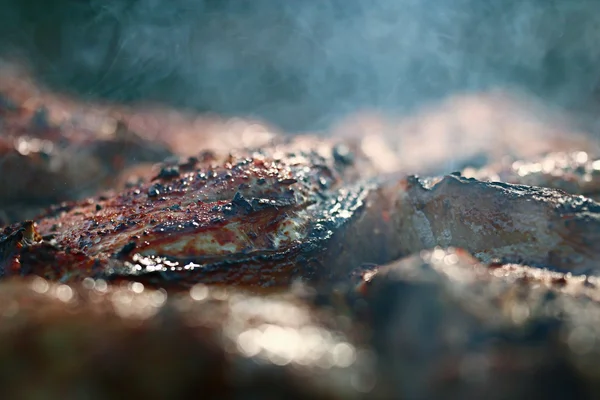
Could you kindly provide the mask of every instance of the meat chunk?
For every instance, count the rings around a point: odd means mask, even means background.
[[[319,282],[341,274],[363,262],[386,262],[398,256],[397,236],[392,234],[390,212],[392,203],[372,177],[375,171],[359,152],[344,144],[307,137],[276,140],[269,148],[234,152],[223,159],[210,155],[166,166],[151,180],[109,197],[68,204],[36,222],[42,237],[53,237],[12,252],[5,262],[7,274],[38,274],[53,280],[80,280],[90,276],[109,278],[129,277],[163,285],[191,285],[197,282],[265,287],[287,285],[298,278]],[[17,225],[5,232],[5,240],[16,230],[22,229]]]
[[[395,214],[397,231],[402,238],[399,242],[405,255],[436,246],[453,246],[467,249],[485,262],[496,260],[508,262],[523,262],[527,264],[580,273],[597,272],[600,249],[597,245],[600,235],[600,205],[585,197],[569,195],[558,190],[493,182],[484,182],[455,175],[450,175],[442,178],[428,179],[409,178],[400,185]]]
[[[364,151],[380,168],[389,172],[401,171],[408,174],[437,175],[472,167],[478,168],[496,164],[508,156],[516,160],[534,160],[547,153],[587,151],[593,153],[600,151],[599,143],[587,132],[580,130],[576,122],[564,114],[549,110],[532,98],[523,98],[507,92],[493,91],[452,96],[442,101],[433,103],[399,119],[394,119],[381,114],[354,113],[333,130],[335,135],[359,139]]]
[[[562,398],[593,398],[599,381],[593,365],[599,361],[597,349],[599,332],[596,326],[600,313],[598,279],[574,276],[520,265],[483,265],[463,250],[436,248],[382,267],[367,276],[360,298],[358,318],[364,318],[373,329],[372,343],[379,357],[381,380],[392,384],[388,390],[397,398],[457,399],[485,398],[493,399]]]
[[[436,246],[458,246],[472,252],[483,261],[519,262],[571,272],[595,272],[600,251],[595,244],[600,233],[600,206],[591,200],[552,189],[479,181],[455,175],[432,179],[374,180],[370,178],[377,172],[358,150],[335,142],[302,137],[276,140],[268,148],[235,152],[223,158],[210,154],[178,164],[166,165],[155,177],[113,196],[68,204],[36,222],[40,235],[49,238],[11,252],[4,262],[6,274],[39,274],[53,280],[80,280],[89,276],[119,279],[142,279],[146,282],[163,286],[188,286],[198,282],[259,287],[285,287],[298,278],[319,282],[345,277],[348,271],[365,263],[380,263]],[[18,225],[7,230],[3,238],[6,243],[14,243],[13,231],[21,229]]]

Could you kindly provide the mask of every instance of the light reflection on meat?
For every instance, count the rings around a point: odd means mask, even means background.
[[[277,139],[267,148],[233,152],[223,158],[189,159],[174,165],[166,164],[156,176],[117,194],[63,205],[37,221],[40,235],[52,238],[17,250],[9,242],[22,228],[17,224],[5,231],[5,255],[5,274],[36,274],[63,281],[80,280],[88,276],[125,277],[150,280],[160,286],[168,282],[186,286],[198,282],[259,287],[286,287],[295,279],[319,282],[345,274],[349,264],[358,265],[362,262],[384,262],[399,255],[389,216],[391,203],[375,179],[377,172],[360,152],[343,143],[304,136]],[[62,265],[66,257],[72,260],[68,265]],[[362,237],[360,232],[369,232],[368,238]]]

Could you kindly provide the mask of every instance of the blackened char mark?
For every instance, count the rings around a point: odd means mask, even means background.
[[[278,251],[272,250],[264,250],[228,255],[224,257],[192,257],[184,258],[159,256],[159,261],[155,264],[120,261],[107,270],[103,278],[113,281],[126,280],[140,280],[156,287],[187,287],[199,283],[245,285],[251,279],[256,287],[265,287],[272,286],[285,287],[297,278],[315,282],[329,279],[335,267],[330,264],[335,258],[328,254],[328,244],[336,233],[343,231],[346,226],[360,211],[365,199],[372,187],[367,185],[358,185],[351,188],[342,190],[325,201],[313,204],[314,222],[305,240]],[[162,261],[168,260],[168,266]],[[164,266],[157,268],[160,263]]]
[[[180,176],[180,171],[178,166],[163,166],[160,171],[158,175],[153,178],[152,179],[152,180],[163,179],[170,179],[175,178]]]
[[[14,224],[5,228],[0,236],[0,276],[4,276],[6,273],[6,268],[14,256],[21,251],[22,248],[33,245],[34,244],[42,239],[36,231],[34,225],[33,221],[26,221],[22,223]]]

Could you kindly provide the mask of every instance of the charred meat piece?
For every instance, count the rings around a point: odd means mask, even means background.
[[[357,344],[340,318],[330,312],[316,309],[293,295],[255,297],[242,293],[198,286],[176,296],[168,296],[164,291],[147,289],[140,283],[112,286],[103,281],[86,280],[79,286],[50,283],[40,278],[24,279],[0,282],[0,397],[5,398],[34,398],[57,399],[86,397],[95,399],[122,398],[200,398],[228,399],[232,398],[357,399],[375,377],[363,347]]]
[[[574,196],[558,190],[492,182],[484,182],[455,175],[451,175],[441,178],[429,179],[408,178],[400,186],[395,215],[403,254],[410,254],[428,248],[453,246],[467,249],[485,262],[498,259],[507,262],[517,262],[575,272],[597,272],[600,258],[600,204],[581,196]]]
[[[524,185],[544,187],[560,189],[572,194],[579,194],[594,198],[600,197],[600,160],[592,158],[590,154],[581,151],[569,153],[551,153],[541,158],[531,161],[506,160],[480,169],[469,168],[462,171],[463,176],[475,178],[480,180],[502,182]]]
[[[64,266],[77,265],[79,274],[87,276],[95,276],[107,264],[91,257],[79,250],[70,248],[62,249],[58,248],[51,239],[52,235],[43,237],[39,234],[32,220],[21,223],[15,223],[4,228],[0,234],[0,273],[4,276],[35,274],[34,267],[39,267],[47,275],[55,276],[65,281],[69,279],[70,274]]]
[[[11,269],[13,262],[18,262],[19,253],[25,248],[41,241],[42,239],[36,230],[33,221],[26,221],[26,222],[14,225],[4,228],[2,233],[0,236],[0,269],[3,275],[7,273],[6,269]]]
[[[488,266],[480,264],[465,251],[437,248],[382,267],[367,278],[362,291],[359,319],[364,318],[373,329],[372,342],[379,356],[380,380],[390,383],[390,398],[465,399],[525,399],[536,397],[552,399],[569,398],[595,398],[599,381],[595,366],[600,360],[598,349],[600,308],[597,278],[576,277],[546,270],[516,265]]]
[[[485,262],[496,259],[578,272],[595,270],[600,251],[595,244],[600,234],[600,206],[591,200],[566,194],[557,190],[479,181],[454,175],[440,179],[420,180],[416,178],[380,183],[366,179],[377,172],[358,152],[345,145],[306,137],[276,140],[270,148],[236,152],[222,159],[190,160],[174,165],[166,165],[153,179],[111,197],[70,204],[38,222],[40,235],[54,235],[51,242],[44,241],[16,252],[15,269],[5,268],[6,273],[39,274],[53,280],[80,280],[88,276],[122,279],[141,279],[161,285],[190,285],[196,282],[245,285],[257,287],[286,286],[297,277],[316,282],[344,276],[350,270],[364,262],[380,263],[438,245],[464,247]],[[79,260],[62,265],[66,257]]]
[[[400,255],[392,230],[390,214],[391,201],[371,178],[375,172],[359,153],[347,145],[308,137],[277,140],[270,148],[234,152],[223,159],[209,161],[189,160],[177,165],[167,165],[153,178],[140,185],[110,197],[69,204],[37,222],[39,233],[45,237],[52,235],[52,240],[36,244],[16,253],[20,274],[38,274],[52,280],[81,280],[90,275],[114,279],[123,278],[140,279],[162,285],[190,285],[197,282],[265,287],[287,285],[297,277],[316,282],[341,274],[363,262],[387,262]],[[78,257],[82,255],[89,257],[86,261],[61,264],[64,257]],[[48,261],[49,250],[58,261]]]

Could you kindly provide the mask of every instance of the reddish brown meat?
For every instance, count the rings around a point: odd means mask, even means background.
[[[600,247],[596,246],[600,238],[600,205],[585,197],[569,195],[558,190],[493,182],[483,182],[451,174],[441,179],[425,179],[409,178],[400,185],[395,214],[396,226],[401,237],[400,241],[403,253],[408,254],[437,246],[454,246],[467,249],[485,262],[497,259],[550,267],[578,273],[596,273],[600,258]]]
[[[4,211],[0,218],[11,220],[18,218],[32,217],[40,209],[60,201],[79,198],[93,194],[99,190],[113,185],[116,178],[124,168],[135,163],[160,161],[171,154],[167,147],[143,138],[127,129],[123,123],[96,127],[91,129],[71,121],[58,123],[52,121],[48,110],[43,106],[30,109],[28,104],[13,103],[10,99],[3,98],[0,91],[0,188],[0,212]]]
[[[560,127],[552,134],[522,135],[533,127],[526,119],[516,130],[505,124],[515,112],[503,98],[491,98],[491,107],[479,107],[478,99],[455,104],[440,113],[423,114],[390,135],[370,136],[355,142],[311,137],[281,138],[247,122],[203,124],[179,113],[86,107],[42,93],[31,96],[31,88],[1,86],[10,97],[0,104],[0,158],[6,192],[0,192],[0,209],[34,200],[44,202],[71,199],[50,208],[42,217],[5,226],[0,233],[0,366],[0,398],[80,396],[183,397],[212,396],[218,398],[353,398],[376,387],[373,398],[481,398],[582,397],[596,393],[600,310],[597,278],[570,274],[597,274],[600,255],[600,205],[586,198],[565,193],[594,195],[598,188],[596,163],[583,153],[553,154],[531,163],[490,165],[494,174],[478,170],[479,181],[456,174],[432,179],[379,176],[409,169],[443,170],[473,159],[496,160],[506,152],[519,158],[587,143],[587,138],[566,139]],[[328,306],[318,311],[292,295],[265,296],[266,289],[294,289],[298,278],[318,287],[300,286],[302,295]],[[136,155],[134,177],[140,182],[124,185],[124,158]],[[482,135],[470,112],[485,121],[503,115]],[[181,158],[158,167],[139,162],[153,161],[173,152]],[[346,299],[349,277],[364,280]],[[240,286],[263,295],[256,296],[215,285]],[[114,190],[83,200],[72,200],[106,187]],[[367,339],[378,356],[359,347]],[[460,246],[467,250],[443,250],[434,246]],[[382,267],[376,266],[407,255],[412,256]],[[391,136],[397,146],[390,148],[384,139]],[[18,275],[40,275],[30,281]],[[223,134],[208,134],[214,127]]]
[[[177,166],[166,166],[155,179],[110,197],[72,204],[38,221],[40,235],[55,237],[13,252],[5,261],[7,273],[40,274],[50,279],[80,280],[90,275],[142,279],[161,285],[190,285],[196,282],[243,285],[257,287],[286,286],[297,278],[313,281],[340,277],[364,262],[378,263],[438,245],[464,247],[486,262],[496,259],[579,272],[595,271],[600,254],[596,244],[600,234],[600,206],[593,201],[555,190],[498,183],[487,183],[454,175],[432,180],[410,179],[375,183],[362,178],[374,172],[358,152],[350,152],[346,146],[307,137],[274,143],[269,149],[233,154],[224,160],[188,161]],[[74,259],[65,268],[65,257]],[[3,239],[9,243],[10,229]]]
[[[176,284],[190,285],[197,282],[265,287],[287,285],[295,279],[318,281],[342,274],[363,262],[383,262],[399,255],[390,223],[390,199],[369,179],[375,172],[361,154],[342,144],[309,137],[276,140],[269,148],[234,152],[223,159],[205,154],[202,160],[192,159],[177,165],[165,165],[156,177],[113,196],[64,205],[37,222],[40,235],[53,238],[15,252],[5,260],[7,273],[38,274],[53,280],[81,280],[91,275],[149,279],[161,285]],[[73,259],[65,265],[65,257]]]

